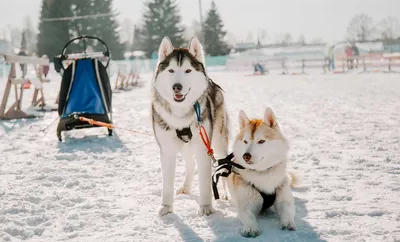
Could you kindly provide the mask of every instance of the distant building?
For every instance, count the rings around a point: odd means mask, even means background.
[[[240,52],[248,50],[255,49],[257,48],[257,43],[247,42],[248,43],[243,42],[241,43],[236,43],[236,45],[234,47],[235,51]]]
[[[384,40],[383,42],[383,46],[384,52],[390,53],[399,52],[400,52],[400,38],[392,40]]]

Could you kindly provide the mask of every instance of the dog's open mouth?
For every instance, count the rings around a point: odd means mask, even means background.
[[[185,95],[184,93],[184,95],[180,93],[175,93],[174,96],[173,95],[175,101],[178,102],[182,102],[184,101],[187,94],[189,93],[190,89],[189,90]]]
[[[250,160],[246,161],[247,164],[252,165],[254,163]]]
[[[187,95],[178,94],[174,94],[174,99],[176,102],[180,102],[184,101],[184,100],[186,96]]]

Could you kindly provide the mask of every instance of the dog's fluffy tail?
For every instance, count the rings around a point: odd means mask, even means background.
[[[291,180],[290,185],[291,188],[293,188],[299,185],[300,181],[300,180],[299,176],[295,173],[291,171],[289,172],[288,173],[288,174]]]

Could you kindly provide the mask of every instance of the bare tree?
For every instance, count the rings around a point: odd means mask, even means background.
[[[286,33],[283,35],[282,44],[287,45],[291,44],[292,42],[293,44],[293,39],[291,34],[290,33]]]
[[[268,38],[267,31],[264,29],[259,29],[257,33],[257,41],[259,46],[266,44]]]
[[[379,30],[381,38],[385,40],[394,39],[398,37],[400,37],[400,24],[398,19],[394,17],[389,17],[387,18],[382,20],[379,24]]]
[[[347,28],[347,39],[350,41],[366,41],[372,39],[375,31],[372,18],[366,14],[362,13],[363,14],[358,14],[353,17],[349,24]]]
[[[297,43],[301,45],[305,45],[306,43],[305,36],[302,34],[301,34],[298,39]]]

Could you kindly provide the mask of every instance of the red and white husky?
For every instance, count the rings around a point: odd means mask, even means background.
[[[276,211],[280,218],[280,224],[282,229],[295,230],[295,224],[294,220],[295,210],[294,199],[292,195],[291,187],[294,183],[293,177],[287,171],[287,155],[289,148],[287,140],[282,132],[274,114],[270,108],[267,108],[264,115],[264,119],[257,119],[249,120],[244,112],[240,111],[239,116],[240,132],[237,136],[233,149],[235,159],[234,162],[242,165],[246,169],[240,169],[234,168],[233,171],[226,179],[229,196],[233,201],[237,207],[238,217],[243,224],[243,236],[250,237],[255,237],[259,235],[260,231],[255,216],[270,206],[274,205]]]

